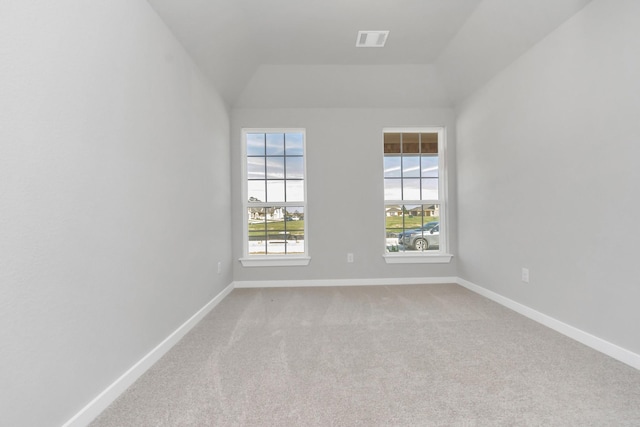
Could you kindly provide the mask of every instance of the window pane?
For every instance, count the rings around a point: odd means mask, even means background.
[[[266,181],[262,180],[257,180],[255,181],[248,181],[248,200],[255,202],[265,202],[266,198],[265,185]]]
[[[421,145],[421,153],[438,154],[438,133],[420,133]]]
[[[267,202],[285,202],[285,185],[284,180],[267,180]]]
[[[248,252],[251,254],[266,254],[266,233],[265,212],[265,208],[248,208]]]
[[[264,156],[265,152],[265,133],[249,133],[246,135],[247,149],[247,156]]]
[[[403,196],[402,200],[420,200],[420,179],[409,178],[411,179],[403,179]]]
[[[384,133],[384,154],[397,154],[401,153],[401,138],[400,133]]]
[[[304,159],[301,157],[286,157],[286,179],[304,179]]]
[[[286,234],[284,227],[285,222],[283,217],[281,218],[275,218],[268,222],[267,255],[282,255],[286,253]],[[279,215],[281,211],[280,210],[276,213]]]
[[[284,155],[284,134],[276,133],[266,133],[266,153],[268,156],[273,155]]]
[[[267,169],[267,179],[284,179],[284,157],[266,157]]]
[[[265,228],[265,221],[266,219],[265,214],[266,208],[258,207],[254,207],[252,208],[248,208],[248,216],[249,230],[251,233],[251,235],[255,235],[260,236],[264,234]]]
[[[288,207],[285,212],[286,245],[286,253],[291,254],[304,254],[304,208],[300,206],[301,207]]]
[[[440,213],[440,205],[436,204],[432,204],[428,205],[423,205],[424,217],[424,222],[427,226],[430,222],[439,221]]]
[[[423,229],[422,236],[425,242],[422,246],[418,245],[414,245],[416,250],[431,251],[437,251],[439,248],[439,236],[440,232],[439,215],[439,205],[423,205],[424,216],[423,219],[424,224]]]
[[[401,186],[402,180],[400,179],[386,178],[384,181],[385,186],[384,187],[385,200],[401,200],[402,198]]]
[[[284,225],[285,209],[282,207],[275,206],[267,208],[266,216],[267,214],[267,240],[266,253],[276,255],[285,253],[285,244],[284,233],[285,235]]]
[[[285,133],[286,149],[286,155],[304,155],[303,137],[303,133]]]
[[[403,229],[402,206],[398,205],[387,205],[385,208],[385,222],[386,244],[386,252],[399,252],[398,239],[399,234],[401,234]]]
[[[423,214],[422,205],[403,205],[403,213],[404,217],[403,219],[404,227],[404,231],[419,228],[423,225],[422,218]]]
[[[422,180],[422,195],[421,200],[438,200],[438,178],[427,178]]]
[[[401,252],[414,250],[411,245],[417,234],[421,234],[422,220],[422,205],[403,205],[402,208],[403,219],[402,226],[402,230],[398,237],[399,248]]]
[[[438,157],[436,156],[422,156],[422,177],[439,177],[439,172]]]
[[[422,216],[423,210],[422,205],[404,205],[405,225],[405,229],[410,228],[414,228],[418,227],[418,228],[422,226]]]
[[[286,180],[286,202],[300,202],[304,201],[304,180]]]
[[[250,236],[248,243],[248,253],[252,255],[264,255],[267,253],[266,250],[267,242],[265,238],[260,239],[254,238],[253,240]]]
[[[247,179],[265,179],[265,157],[247,157]]]
[[[304,211],[304,207],[302,206],[298,206],[296,207],[289,207],[286,209],[287,215],[291,216],[293,221],[300,221],[299,223],[295,223],[299,226],[300,224],[304,225],[304,217],[305,219]]]
[[[420,157],[418,156],[406,155],[408,156],[403,156],[402,162],[403,170],[403,177],[420,177]]]
[[[402,133],[402,152],[405,154],[415,154],[419,153],[420,146],[419,145],[419,134],[413,133]]]
[[[384,156],[384,177],[401,177],[401,156]]]

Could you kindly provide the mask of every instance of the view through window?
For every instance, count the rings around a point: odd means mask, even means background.
[[[444,193],[441,179],[442,163],[442,145],[443,131],[439,128],[434,129],[400,130],[384,130],[384,163],[385,231],[386,253],[441,253],[444,249],[444,231],[441,219],[444,208]]]
[[[303,130],[265,131],[251,131],[247,130],[243,132],[246,151],[246,197],[245,201],[246,217],[246,237],[245,254],[252,256],[265,256],[274,255],[278,256],[303,255],[307,253],[305,234],[306,193],[305,188],[305,134]]]

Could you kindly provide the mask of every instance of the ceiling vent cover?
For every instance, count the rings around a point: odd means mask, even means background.
[[[359,31],[356,42],[356,47],[384,47],[385,44],[388,37],[389,31]]]

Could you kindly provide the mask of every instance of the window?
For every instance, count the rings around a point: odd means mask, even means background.
[[[386,262],[449,262],[452,256],[447,254],[446,211],[446,184],[444,170],[444,128],[422,128],[420,129],[385,129],[383,133],[384,163],[384,183],[385,255]]]
[[[244,266],[260,266],[305,265],[309,264],[306,212],[305,149],[305,131],[301,129],[268,130],[244,129],[242,133],[243,142],[244,220],[244,255],[241,261]]]

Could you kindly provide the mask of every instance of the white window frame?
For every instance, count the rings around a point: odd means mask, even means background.
[[[405,263],[449,263],[453,255],[449,253],[449,234],[448,207],[448,191],[447,176],[448,178],[446,143],[446,128],[442,126],[436,127],[406,127],[399,128],[391,127],[382,129],[382,135],[383,141],[385,133],[438,133],[438,167],[439,171],[438,188],[438,200],[386,200],[383,195],[383,208],[381,212],[383,219],[382,247],[384,251],[383,257],[388,264]],[[415,205],[438,204],[440,211],[439,223],[440,243],[438,250],[418,252],[386,252],[386,220],[383,214],[388,204],[401,205]],[[384,149],[383,151],[383,172],[384,170]],[[382,177],[384,185],[384,172]]]
[[[306,161],[307,157],[306,142],[306,130],[302,128],[243,128],[241,134],[241,172],[243,211],[243,256],[239,259],[244,267],[295,266],[304,266],[308,265],[311,259],[309,255],[307,195],[307,174]],[[253,203],[249,206],[248,195],[247,158],[247,133],[301,133],[303,136],[303,167],[304,179],[303,184],[304,198],[304,202],[266,202],[257,204]],[[300,254],[265,255],[249,254],[248,235],[248,213],[249,207],[271,207],[275,205],[285,207],[303,207],[304,213],[304,253]]]

